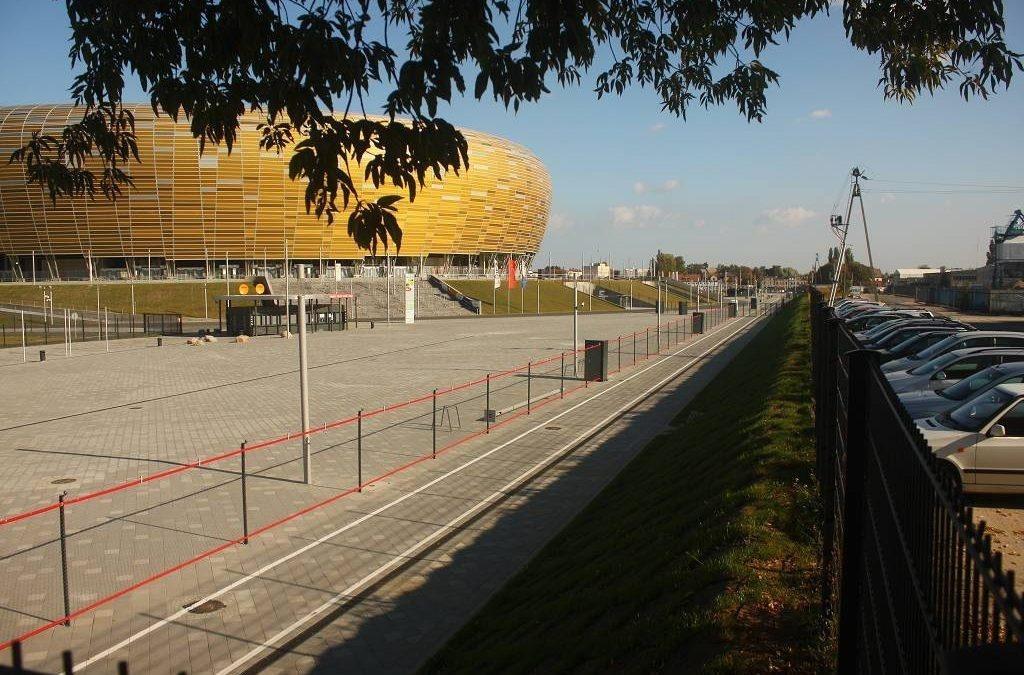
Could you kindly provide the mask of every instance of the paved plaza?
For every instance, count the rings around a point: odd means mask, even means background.
[[[758,323],[748,317],[723,322],[705,336],[653,329],[653,313],[581,316],[580,338],[612,339],[612,380],[585,387],[559,355],[572,348],[570,316],[428,321],[309,335],[311,425],[315,428],[367,411],[359,431],[353,421],[312,435],[312,482],[303,484],[300,441],[284,441],[247,454],[247,519],[252,538],[246,546],[233,544],[243,530],[239,458],[235,457],[67,508],[71,610],[75,610],[200,555],[199,561],[25,642],[26,665],[56,671],[61,649],[73,649],[76,662],[110,673],[116,660],[127,659],[133,672],[229,672],[257,666],[284,672],[360,670],[407,671],[416,667],[618,471],[722,365]],[[178,340],[132,340],[38,363],[19,364],[4,353],[0,414],[0,456],[10,481],[0,506],[6,516],[52,502],[65,488],[71,496],[155,473],[299,429],[296,341],[262,337],[243,345],[224,341],[191,348]],[[7,582],[0,591],[0,632],[5,640],[63,614],[57,513],[53,512],[0,527],[0,565]],[[492,379],[488,398],[485,375],[544,359],[547,363]],[[260,528],[324,501],[328,504],[260,533]],[[431,396],[398,408],[394,406],[439,388],[437,426]],[[360,458],[363,480],[386,476],[354,495]],[[565,451],[572,453],[538,476],[532,475]],[[196,600],[207,600],[208,614],[189,611]],[[538,408],[503,425],[528,402]],[[486,407],[499,412],[487,434]],[[447,389],[475,379],[478,383],[449,393]]]

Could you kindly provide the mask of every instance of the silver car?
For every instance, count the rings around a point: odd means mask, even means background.
[[[950,386],[934,390],[929,389],[907,392],[899,394],[900,402],[913,419],[917,420],[938,415],[959,405],[970,398],[978,395],[999,384],[1014,384],[1024,382],[1024,361],[991,366]]]
[[[941,355],[919,366],[906,371],[886,374],[889,384],[897,394],[924,389],[932,390],[942,388],[974,374],[991,366],[1006,362],[1024,361],[1024,349],[1001,349],[970,348],[954,351]]]
[[[1024,493],[1024,384],[1000,384],[966,401],[950,412],[918,421],[918,427],[940,463],[940,470],[961,486],[964,492],[993,493]]]
[[[1024,348],[1024,333],[1011,331],[968,331],[961,333],[955,334],[913,355],[888,362],[882,366],[882,371],[887,373],[910,369],[936,357],[953,350],[974,347],[993,347]]]

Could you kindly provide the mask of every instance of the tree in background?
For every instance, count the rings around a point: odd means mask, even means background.
[[[261,150],[290,153],[289,177],[305,181],[305,208],[332,223],[336,213],[348,209],[348,233],[362,248],[402,244],[394,195],[365,201],[357,187],[365,182],[398,186],[413,200],[427,177],[465,170],[470,163],[464,135],[437,114],[439,105],[469,92],[478,99],[488,96],[515,110],[548,94],[550,85],[579,86],[600,54],[610,54],[590,84],[599,98],[637,86],[653,88],[664,110],[683,118],[693,104],[705,107],[732,104],[750,121],[765,116],[767,90],[779,83],[779,74],[760,59],[765,47],[786,41],[799,20],[830,10],[831,0],[590,0],[135,0],[66,0],[71,32],[70,61],[79,69],[70,87],[74,102],[85,107],[85,116],[56,135],[34,131],[28,144],[12,153],[10,160],[24,165],[29,182],[45,186],[52,198],[102,195],[113,200],[133,184],[129,164],[140,159],[133,115],[121,105],[126,76],[136,76],[156,113],[186,119],[202,150],[207,144],[233,146],[244,112],[261,112]],[[847,39],[855,48],[879,58],[884,97],[904,102],[954,83],[964,98],[986,96],[1009,83],[1022,58],[1006,46],[1001,1],[933,0],[845,0],[842,10]],[[369,119],[364,112],[371,89],[387,92],[379,109],[386,119]]]
[[[684,272],[686,265],[684,258],[670,253],[659,251],[653,261],[656,272],[659,276],[665,276],[677,272]]]

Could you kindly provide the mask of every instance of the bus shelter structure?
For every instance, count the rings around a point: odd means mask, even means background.
[[[232,336],[243,335],[251,336],[277,334],[298,331],[298,302],[304,302],[307,330],[315,332],[321,330],[331,331],[347,329],[350,315],[355,308],[354,296],[346,293],[287,295],[281,294],[234,294],[215,296],[218,309],[218,332]]]

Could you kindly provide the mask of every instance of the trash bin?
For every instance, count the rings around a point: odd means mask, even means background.
[[[692,313],[691,325],[692,325],[692,334],[704,334],[704,313],[696,311]]]
[[[585,340],[584,373],[584,377],[586,381],[607,381],[608,377],[608,340]]]
[[[686,315],[688,311],[688,306],[686,302],[679,301],[678,304],[678,314],[682,316]]]

